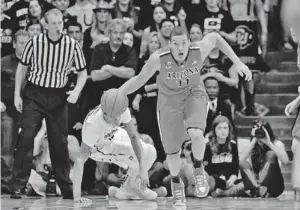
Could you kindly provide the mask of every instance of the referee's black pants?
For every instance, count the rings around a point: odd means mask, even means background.
[[[70,197],[72,194],[71,182],[69,177],[70,169],[70,162],[67,144],[68,128],[68,105],[66,91],[64,88],[60,89],[46,88],[40,87],[29,83],[25,87],[23,93],[23,100],[22,123],[21,121],[22,130],[20,134],[20,138],[15,156],[13,176],[14,174],[13,184],[15,189],[21,189],[26,186],[32,167],[34,140],[37,133],[40,129],[43,118],[45,118],[46,122],[47,131],[50,155],[53,170],[57,183],[60,188],[63,197]]]

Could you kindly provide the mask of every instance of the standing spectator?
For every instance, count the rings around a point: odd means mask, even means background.
[[[110,22],[108,27],[109,41],[108,43],[100,44],[95,47],[92,55],[90,68],[91,70],[91,78],[95,85],[94,90],[94,95],[91,102],[89,102],[89,107],[94,107],[99,104],[100,98],[103,92],[108,89],[120,87],[124,82],[130,78],[135,75],[137,64],[137,58],[136,53],[134,49],[128,46],[123,44],[123,41],[126,30],[125,22],[121,19],[115,19]]]
[[[72,38],[76,40],[80,45],[82,48],[83,44],[83,35],[82,28],[81,24],[75,21],[70,21],[68,24],[67,30],[67,34]]]
[[[32,37],[35,35],[38,35],[43,32],[43,27],[41,23],[37,20],[31,20],[33,21],[29,21],[27,24],[25,30],[26,28],[26,32],[27,30],[31,38]]]
[[[85,30],[92,26],[93,22],[93,9],[95,9],[95,5],[94,5],[88,0],[76,0],[76,2],[74,6],[68,8],[66,11],[69,15],[78,17],[77,18],[77,22],[78,22],[82,25],[83,29],[83,32],[85,32]]]
[[[92,54],[92,49],[97,45],[101,43],[105,43],[109,41],[108,34],[108,30],[107,28],[108,24],[112,17],[111,14],[113,7],[113,6],[104,0],[100,0],[97,5],[95,9],[93,9],[93,10],[95,17],[95,21],[93,22],[92,27],[88,28],[84,33],[83,42],[83,49],[85,56],[86,56],[88,65],[90,64],[90,58]]]
[[[71,183],[69,177],[70,168],[67,144],[68,126],[68,103],[76,103],[81,91],[84,86],[86,79],[86,66],[82,51],[78,42],[68,36],[62,35],[63,25],[63,14],[57,9],[52,9],[45,14],[45,18],[47,26],[47,33],[36,36],[29,40],[24,49],[20,63],[17,68],[16,77],[14,102],[18,111],[22,113],[22,130],[20,134],[20,141],[17,149],[14,166],[14,182],[16,191],[11,195],[11,198],[21,198],[21,190],[25,185],[28,179],[32,165],[32,160],[33,140],[37,133],[43,118],[45,118],[48,131],[49,147],[53,171],[59,186],[62,192],[63,198],[68,199],[72,198],[72,194]],[[76,86],[73,90],[66,93],[67,75],[70,70],[70,63],[75,61],[75,68],[79,72]],[[26,77],[27,83],[21,98],[21,89]]]
[[[206,6],[204,10],[200,11],[196,14],[197,18],[194,22],[200,25],[204,35],[212,31],[216,31],[219,32],[222,37],[227,41],[235,43],[236,41],[236,37],[234,24],[235,24],[231,15],[229,12],[224,10],[220,8],[218,4],[219,0],[205,0],[206,2]]]
[[[280,141],[276,140],[271,127],[268,123],[257,123],[251,131],[251,139],[249,144],[240,156],[240,168],[244,184],[246,189],[250,190],[251,196],[256,197],[277,197],[283,192],[284,188],[284,182],[282,173],[279,164],[279,160],[285,165],[289,160],[288,156],[285,150],[284,144]],[[246,160],[250,158],[252,164]]]
[[[239,195],[244,189],[243,184],[236,186],[239,170],[239,163],[238,148],[236,142],[233,140],[232,135],[233,128],[228,118],[224,116],[218,116],[213,120],[211,130],[208,137],[209,141],[206,146],[205,157],[204,155],[205,168],[209,176],[211,176],[212,181],[210,187],[210,191],[213,197],[234,197]]]
[[[162,21],[163,20],[167,18],[165,9],[164,8],[162,5],[156,5],[153,10],[152,18],[150,26],[145,29],[144,30],[142,36],[140,52],[140,54],[139,58],[141,58],[145,53],[147,49],[147,46],[149,42],[149,36],[151,32],[159,32],[160,30],[160,24]]]
[[[1,21],[1,57],[3,57],[12,54],[14,51],[12,43],[13,41],[13,35],[15,34],[17,26],[15,20],[11,19],[8,15],[4,13],[5,6],[6,4],[5,0],[1,0],[1,15],[0,13]]]
[[[25,31],[21,30],[14,35],[13,45],[16,51],[12,54],[1,58],[1,122],[1,182],[1,186],[6,185],[5,189],[8,187],[7,182],[8,182],[13,170],[13,156],[16,143],[18,138],[19,118],[19,114],[16,110],[13,103],[14,99],[14,94],[15,74],[17,69],[18,63],[21,58],[23,49],[29,38],[29,34]],[[10,191],[5,190],[6,192]]]
[[[17,27],[22,29],[25,28],[28,21],[28,17],[29,11],[28,12],[29,4],[30,0],[21,0],[17,2],[7,11],[9,16],[11,17],[11,19],[17,22]],[[49,10],[54,8],[54,6],[46,1],[44,0],[40,0],[38,4],[43,6],[44,12],[46,12]]]
[[[268,37],[267,23],[265,17],[265,13],[263,7],[262,0],[237,1],[231,0],[224,0],[223,6],[230,12],[235,22],[236,27],[235,28],[237,38],[237,42],[233,48],[240,59],[252,70],[269,71],[268,65],[264,62],[263,57],[265,57],[266,53],[267,35]],[[258,82],[259,76],[256,75],[257,71],[253,71],[253,80],[249,81],[241,81],[240,87],[243,84],[245,92],[245,100],[246,108],[242,111],[240,97],[236,100],[237,111],[241,111],[243,115],[250,116],[256,116],[257,114],[254,103],[255,103],[255,84]],[[262,53],[262,58],[259,54],[259,42],[262,47],[263,51]]]
[[[159,161],[165,161],[165,155],[163,147],[161,141],[157,119],[157,108],[156,110],[157,102],[157,92],[156,75],[153,75],[143,87],[139,89],[133,100],[132,105],[133,108],[136,113],[136,115],[139,127],[139,132],[144,133],[150,135],[154,142],[155,147],[158,152],[157,157]],[[158,36],[158,32],[152,32],[149,36],[149,42],[147,45],[147,50],[144,56],[139,60],[138,65],[138,71],[140,71],[146,62],[149,58],[151,54],[158,50],[161,46]]]

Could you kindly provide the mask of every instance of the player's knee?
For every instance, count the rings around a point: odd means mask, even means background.
[[[198,128],[189,128],[188,131],[190,137],[192,141],[195,140],[201,140],[203,139],[204,141],[204,134],[203,130],[202,130]]]
[[[153,146],[149,144],[144,144],[144,146],[145,154],[148,160],[154,162],[156,160],[157,156],[157,152],[154,146]]]

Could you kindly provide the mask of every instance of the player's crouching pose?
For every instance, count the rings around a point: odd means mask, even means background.
[[[157,195],[154,191],[150,190],[147,186],[149,182],[148,171],[156,159],[156,150],[152,145],[146,144],[141,141],[136,130],[131,122],[131,116],[128,107],[128,100],[126,96],[119,94],[117,89],[110,89],[104,93],[101,99],[101,104],[98,106],[88,114],[85,120],[82,131],[82,139],[83,141],[74,164],[74,173],[73,186],[74,202],[81,203],[91,202],[90,199],[81,197],[81,186],[84,164],[89,157],[96,161],[107,162],[113,163],[123,167],[128,167],[127,178],[125,182],[116,195],[117,198],[122,199],[128,199],[133,197],[137,197],[141,199],[145,199],[149,200],[156,199]],[[124,131],[120,126],[122,123],[124,127]]]

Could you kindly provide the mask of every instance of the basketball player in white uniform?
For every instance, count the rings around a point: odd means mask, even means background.
[[[81,197],[81,186],[84,163],[89,157],[95,161],[108,162],[116,164],[124,168],[128,167],[127,178],[125,182],[116,195],[117,198],[122,199],[128,199],[133,197],[137,197],[141,199],[154,200],[157,196],[156,192],[155,192],[146,187],[149,184],[148,171],[156,159],[156,151],[154,147],[141,141],[131,120],[131,115],[128,106],[128,100],[126,96],[119,94],[117,89],[111,89],[106,91],[101,98],[101,104],[98,106],[88,114],[85,120],[82,131],[82,144],[74,164],[73,173],[77,175],[73,177],[73,188],[74,202],[79,203],[87,203],[92,201],[86,198]],[[124,129],[120,127],[121,123],[124,127]]]
[[[294,153],[292,172],[292,177],[293,187],[296,192],[300,193],[300,112],[299,108],[300,104],[300,85],[298,88],[299,96],[287,105],[285,109],[285,114],[289,117],[292,112],[298,108],[298,112],[297,117],[294,124],[292,132],[293,138],[292,149],[293,155]],[[300,7],[300,0],[284,0],[283,2],[281,14],[286,26],[290,27],[293,39],[298,44],[298,48],[297,53],[298,53],[297,60],[297,65],[300,70],[300,49],[299,45],[300,37],[300,24],[299,26],[300,19],[300,15],[299,11]]]

